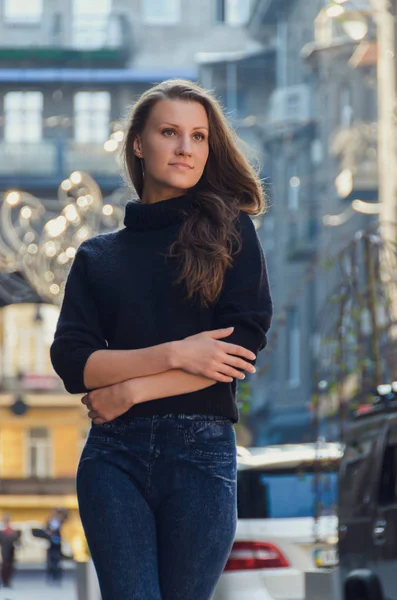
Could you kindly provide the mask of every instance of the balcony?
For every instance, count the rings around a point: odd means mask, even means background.
[[[317,62],[319,53],[333,49],[339,52],[344,50],[347,54],[346,59],[357,49],[357,41],[352,38],[349,29],[348,18],[335,18],[329,15],[326,5],[320,11],[314,21],[314,40],[305,44],[300,53],[305,60]],[[352,15],[358,12],[364,15],[370,11],[371,7],[370,0],[355,0]],[[367,21],[369,28],[369,38],[373,38],[375,33],[374,24],[371,19]]]
[[[306,84],[300,84],[291,86],[281,87],[274,89],[266,101],[266,109],[264,118],[258,119],[256,125],[261,134],[262,139],[266,145],[270,144],[282,137],[286,135],[291,136],[298,136],[313,137],[316,124],[316,119],[312,102],[313,98],[313,94],[310,85]]]
[[[25,479],[14,479],[2,478],[0,481],[0,495],[66,495],[75,494],[75,478],[59,478],[55,479],[51,478],[42,478],[30,477]]]
[[[15,29],[19,29],[17,23],[11,28],[3,28],[1,33],[2,41],[0,49],[0,66],[12,68],[19,67],[27,68],[32,67],[65,67],[69,68],[122,67],[131,56],[133,49],[133,36],[128,15],[112,13],[101,17],[94,15],[80,15],[72,20],[68,14],[55,14],[37,24],[37,30],[33,36],[26,38],[24,43],[15,44]]]
[[[44,141],[32,144],[26,143],[8,143],[0,140],[0,177],[16,175],[39,175],[44,177],[54,175],[54,168],[56,164],[56,146],[50,141]]]
[[[286,251],[287,260],[294,261],[300,261],[309,260],[316,252],[316,233],[317,227],[315,219],[312,217],[308,217],[300,212],[290,212],[288,220],[288,235]]]
[[[0,186],[7,187],[20,187],[24,185],[34,188],[36,184],[42,187],[57,187],[65,177],[75,170],[82,170],[91,174],[103,188],[111,189],[120,186],[120,169],[116,153],[105,151],[102,143],[81,144],[71,140],[62,139],[44,140],[37,143],[11,143],[0,140]]]
[[[369,201],[376,201],[377,197],[378,183],[377,144],[377,123],[362,122],[353,125],[349,128],[345,128],[336,133],[331,141],[331,154],[338,158],[340,167],[335,183],[337,192],[340,197],[347,200],[358,198]]]
[[[267,32],[267,27],[275,27],[277,23],[283,16],[295,0],[283,0],[281,3],[280,0],[258,0],[254,5],[250,20],[248,24],[248,30],[251,36],[258,41],[262,41]]]

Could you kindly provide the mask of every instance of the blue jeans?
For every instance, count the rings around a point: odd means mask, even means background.
[[[233,424],[229,419],[210,415],[166,415],[151,417],[137,417],[127,424],[119,418],[104,425],[92,426],[81,457],[77,473],[77,490],[81,518],[99,581],[103,600],[209,600],[226,563],[233,543],[237,519],[236,498],[236,444]]]

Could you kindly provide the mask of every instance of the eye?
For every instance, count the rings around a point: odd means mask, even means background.
[[[162,130],[162,135],[167,136],[165,137],[170,137],[176,132],[172,129],[169,128]]]
[[[198,141],[201,141],[205,139],[205,137],[203,133],[195,133],[193,137]]]

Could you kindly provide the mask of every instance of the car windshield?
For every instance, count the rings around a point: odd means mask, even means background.
[[[255,518],[291,518],[320,516],[336,514],[337,494],[337,475],[336,466],[334,468],[315,473],[311,470],[289,470],[269,471],[258,469],[240,470],[238,476],[238,513],[240,519]]]

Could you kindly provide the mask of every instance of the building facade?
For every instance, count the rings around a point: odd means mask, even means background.
[[[355,212],[350,206],[355,197],[371,203],[377,199],[376,138],[376,76],[373,61],[359,69],[353,59],[360,43],[352,40],[337,20],[329,17],[326,10],[328,3],[321,0],[308,3],[300,0],[261,0],[256,3],[247,30],[268,52],[273,49],[274,68],[257,72],[258,90],[251,93],[262,96],[264,104],[253,120],[253,127],[260,138],[267,172],[271,182],[269,187],[270,209],[259,232],[267,253],[275,306],[275,316],[269,342],[265,373],[252,379],[254,402],[249,420],[255,444],[305,441],[315,439],[318,434],[333,437],[338,435],[335,427],[321,424],[319,430],[313,415],[312,397],[317,391],[316,361],[325,303],[338,281],[338,268],[327,271],[324,265],[328,260],[336,264],[338,253],[353,239],[356,232],[370,225],[371,217]],[[267,95],[262,95],[263,81],[273,83]]]

